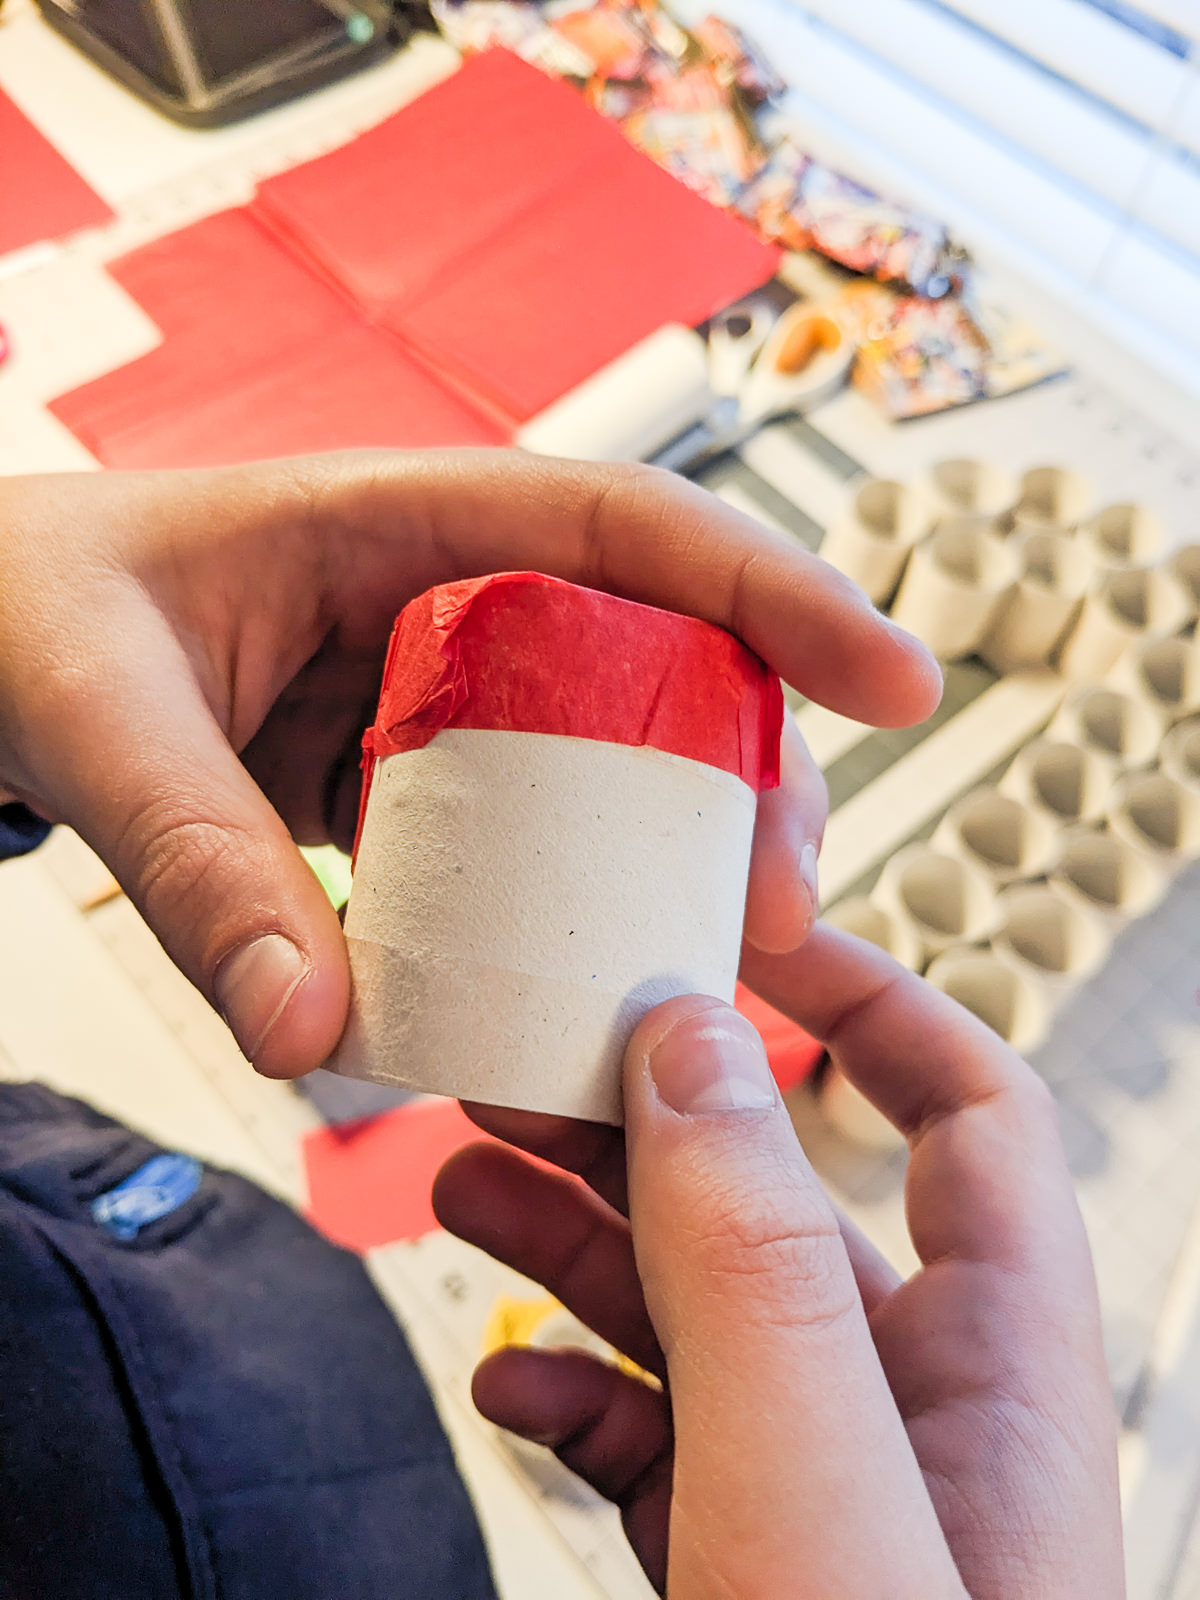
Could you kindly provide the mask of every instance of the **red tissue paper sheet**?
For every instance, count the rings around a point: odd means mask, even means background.
[[[433,588],[404,607],[391,634],[375,725],[364,734],[364,807],[376,759],[425,746],[445,727],[496,729],[554,734],[631,745],[647,745],[730,771],[757,790],[778,786],[783,702],[779,680],[762,661],[726,631],[710,623],[619,598],[537,573],[524,572],[465,580]]]
[[[104,224],[114,216],[110,209],[8,97],[0,90],[0,255],[45,240],[54,239],[81,229]]]
[[[574,90],[501,49],[468,59],[459,71],[354,143],[262,184],[254,207],[381,323],[480,401],[516,423],[523,422],[668,320],[694,325],[770,278],[779,252],[759,241],[745,224],[710,205],[629,145],[617,127],[587,106]]]
[[[208,465],[353,446],[413,447],[507,443],[515,427],[668,320],[694,324],[772,276],[779,253],[655,166],[570,88],[501,50],[471,59],[456,74],[350,145],[265,183],[252,207],[222,213],[135,251],[109,269],[164,332],[160,349],[55,401],[51,409],[105,465],[126,468]]]
[[[165,342],[147,355],[56,400],[50,408],[106,466],[120,468],[190,467],[356,446],[423,446],[502,443],[504,433],[462,400],[276,240],[248,210],[236,209],[215,215],[136,250],[110,267],[110,272],[161,328]]]
[[[739,983],[736,990],[735,1003],[737,1010],[753,1024],[763,1041],[772,1072],[781,1090],[785,1092],[797,1086],[811,1075],[824,1053],[824,1047],[791,1020]]]
[[[432,1182],[447,1157],[471,1142],[498,1142],[471,1123],[455,1099],[417,1100],[380,1115],[316,1131],[303,1139],[302,1148],[309,1194],[308,1216],[317,1228],[335,1242],[360,1252],[396,1241],[420,1238],[438,1227],[431,1203]],[[534,1157],[525,1157],[536,1165],[557,1171]]]
[[[456,1100],[429,1100],[402,1106],[377,1116],[318,1130],[303,1139],[303,1155],[309,1191],[308,1216],[319,1230],[335,1242],[360,1252],[395,1241],[418,1238],[438,1227],[429,1198],[433,1179],[447,1157],[467,1143],[488,1138],[467,1119]]]

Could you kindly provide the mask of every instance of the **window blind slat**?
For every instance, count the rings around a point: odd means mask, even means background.
[[[1189,253],[1193,260],[1192,270],[1200,274],[1200,164],[1179,161],[1165,152],[1148,170],[1145,181],[1139,188],[1131,215],[1145,227]]]
[[[991,43],[971,28],[921,0],[806,0],[806,9],[891,68],[957,107],[963,118],[984,126],[1043,162],[1051,172],[1061,172],[1118,210],[1125,209],[1145,171],[1154,136],[1109,112],[1071,88]]]
[[[1083,0],[941,0],[944,5],[1067,80],[1149,128],[1160,128],[1178,101],[1190,77],[1189,65]]]
[[[1149,240],[1130,233],[1116,245],[1097,285],[1118,304],[1174,340],[1181,342],[1194,351],[1200,351],[1200,277],[1177,259],[1166,255]]]
[[[758,35],[776,40],[777,60],[800,98],[795,109],[801,117],[808,100],[835,117],[851,143],[863,137],[957,197],[958,203],[1046,255],[1061,268],[1083,279],[1093,275],[1116,231],[1112,210],[1062,183],[1053,173],[1021,156],[912,82],[855,44],[802,13],[774,0],[739,0],[739,20],[753,32],[755,13],[761,18]]]
[[[1135,0],[1134,9],[1171,28],[1193,41],[1200,42],[1200,0]]]

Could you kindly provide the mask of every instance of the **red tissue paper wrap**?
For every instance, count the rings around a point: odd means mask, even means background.
[[[423,747],[443,728],[492,729],[554,734],[634,746],[649,746],[731,772],[757,791],[778,786],[783,702],[779,680],[762,661],[729,633],[711,623],[619,598],[537,573],[517,571],[434,587],[405,606],[392,631],[375,724],[364,734],[364,809],[376,760]]]

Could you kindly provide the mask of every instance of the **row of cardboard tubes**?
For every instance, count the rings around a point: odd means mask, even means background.
[[[1047,732],[1019,752],[998,785],[971,791],[946,813],[930,843],[910,845],[889,861],[870,896],[843,900],[824,919],[879,944],[973,1011],[1024,1054],[1042,1042],[1059,1007],[1104,961],[1119,929],[1159,904],[1177,873],[1200,854],[1200,544],[1164,554],[1164,531],[1152,513],[1137,505],[1110,506],[1089,517],[1090,490],[1079,476],[1061,468],[1036,468],[1018,482],[983,462],[943,462],[915,486],[871,479],[860,487],[846,516],[830,528],[820,551],[944,660],[976,653],[1001,673],[1049,667],[1063,678],[1064,698]],[[844,1080],[832,1073],[823,1088],[826,1114],[846,1135],[864,1144],[891,1145],[896,1135]]]

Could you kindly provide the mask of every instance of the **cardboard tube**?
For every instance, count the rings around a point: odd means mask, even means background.
[[[855,935],[884,950],[909,970],[920,971],[923,965],[923,946],[909,919],[896,916],[866,896],[854,896],[843,900],[822,913],[822,919],[831,926]]]
[[[1133,503],[1122,503],[1105,507],[1081,525],[1080,534],[1100,564],[1107,567],[1147,566],[1159,558],[1165,538],[1165,531],[1159,518],[1146,507]]]
[[[1049,890],[1075,907],[1103,920],[1114,932],[1129,921],[1148,913],[1161,901],[1171,878],[1163,865],[1131,847],[1112,832],[1077,827],[1064,833],[1057,863],[1048,880]]]
[[[353,882],[345,925],[352,983],[350,1020],[329,1066],[344,1075],[522,1108],[619,1123],[621,1056],[630,1031],[646,1010],[668,995],[703,991],[732,1002],[757,793],[776,784],[783,705],[777,678],[732,635],[709,624],[528,572],[512,572],[443,584],[411,600],[393,627],[375,719],[363,737],[365,775]]]
[[[1120,780],[1110,797],[1107,813],[1110,830],[1134,849],[1173,870],[1200,856],[1200,794],[1180,784],[1164,771],[1128,774]]]
[[[1088,685],[1071,692],[1049,727],[1049,737],[1080,745],[1109,759],[1121,770],[1131,770],[1149,766],[1157,761],[1166,728],[1166,720],[1158,705],[1146,697],[1106,686]]]
[[[343,1074],[481,1101],[619,1123],[621,1056],[630,1031],[647,1009],[670,996],[698,991],[733,1002],[755,806],[755,791],[731,773],[656,749],[553,735],[446,727],[428,744],[378,762],[362,832],[346,929],[355,993],[350,1025],[330,1065]]]
[[[1120,660],[1114,668],[1110,680],[1113,684],[1128,689],[1154,706],[1166,722],[1173,723],[1200,711],[1200,641],[1196,637],[1175,636],[1141,645]]]
[[[527,450],[544,455],[589,460],[642,460],[651,456],[710,411],[714,398],[709,387],[706,344],[698,334],[683,325],[665,324],[527,422],[515,435],[515,443]]]
[[[1088,481],[1079,474],[1061,466],[1038,466],[1024,473],[1015,508],[1015,524],[1022,531],[1054,529],[1074,530],[1085,516],[1093,498],[1093,491]]]
[[[1046,812],[1061,826],[1097,821],[1101,818],[1116,777],[1116,765],[1096,752],[1068,742],[1043,738],[1034,741],[1020,751],[998,785],[1000,790]]]
[[[846,1141],[863,1149],[884,1153],[897,1152],[905,1147],[906,1141],[902,1133],[831,1063],[821,1083],[819,1099],[825,1121]]]
[[[1164,742],[1161,761],[1163,771],[1186,788],[1200,790],[1200,716],[1177,725],[1171,730]]]
[[[826,530],[820,549],[821,557],[860,585],[877,606],[886,602],[897,586],[912,548],[931,526],[934,511],[928,500],[915,489],[891,480],[871,479],[858,488],[850,508]]]
[[[1022,885],[1003,891],[998,900],[1000,924],[992,940],[992,947],[999,958],[1026,976],[1044,985],[1052,1003],[1098,970],[1106,958],[1112,941],[1103,921],[1062,897],[1056,895],[1045,885]]]
[[[1020,570],[1015,583],[1001,601],[978,652],[996,671],[1003,674],[1047,663],[1078,613],[1095,568],[1089,553],[1067,535],[1046,531],[1027,533],[1018,544]]]
[[[966,458],[956,458],[937,462],[920,481],[920,486],[928,495],[942,515],[953,518],[965,515],[978,515],[992,519],[1013,507],[1019,495],[1019,484],[1013,475],[987,462]]]
[[[1164,564],[1165,568],[1184,588],[1191,596],[1194,611],[1200,613],[1200,544],[1192,543],[1183,546],[1173,553]]]
[[[1195,614],[1192,599],[1177,579],[1163,569],[1126,568],[1108,570],[1085,599],[1079,618],[1062,645],[1059,666],[1064,676],[1077,681],[1096,681],[1104,677],[1126,650],[1144,641],[1170,636],[1180,630]]]
[[[955,804],[944,817],[932,840],[934,848],[964,860],[985,873],[996,886],[1042,876],[1050,869],[1057,847],[1057,827],[1048,814],[992,787],[977,789]]]
[[[906,847],[888,862],[870,899],[900,921],[908,921],[919,938],[926,961],[954,945],[972,943],[988,938],[995,923],[995,896],[991,882],[983,872],[964,861],[938,851],[927,845],[919,844]]]
[[[1050,1018],[1046,998],[1037,985],[1000,959],[992,950],[954,949],[940,956],[928,970],[928,981],[970,1011],[1021,1054],[1029,1053],[1045,1038]]]
[[[931,536],[914,550],[891,609],[892,619],[924,641],[940,659],[953,659],[971,653],[983,639],[1003,595],[1018,574],[1018,558],[1013,548],[967,519],[941,523]]]

